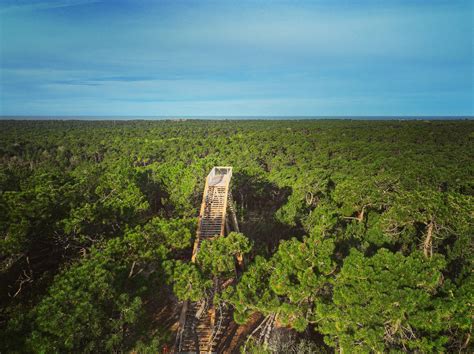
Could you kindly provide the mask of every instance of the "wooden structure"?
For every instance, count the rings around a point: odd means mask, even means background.
[[[213,293],[207,299],[197,302],[184,302],[181,313],[176,341],[176,352],[183,353],[210,353],[217,352],[223,335],[231,320],[230,310],[224,306],[214,307],[211,301]],[[200,212],[197,232],[192,255],[192,262],[195,262],[198,253],[203,240],[224,236],[231,231],[239,231],[230,191],[230,183],[232,175],[232,167],[214,167],[206,179]],[[220,279],[214,279],[214,292],[220,290],[222,286]]]

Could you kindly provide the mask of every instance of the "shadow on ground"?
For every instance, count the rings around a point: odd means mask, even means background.
[[[292,226],[282,223],[275,218],[276,211],[286,204],[292,191],[289,187],[280,188],[275,184],[259,176],[254,176],[243,173],[234,173],[233,180],[232,194],[237,207],[237,215],[241,231],[254,242],[254,254],[269,255],[273,253],[281,240],[302,236],[304,231],[299,227]]]

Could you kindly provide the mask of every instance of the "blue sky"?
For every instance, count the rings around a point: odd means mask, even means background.
[[[374,0],[288,1],[126,1],[50,0],[46,1],[0,0],[0,115],[66,115],[201,116],[286,115],[290,116],[359,115],[474,115],[473,0],[436,0],[378,1]]]

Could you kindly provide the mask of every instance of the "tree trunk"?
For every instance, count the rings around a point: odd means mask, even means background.
[[[359,222],[363,221],[365,210],[365,206],[364,206],[361,211],[361,212],[358,213],[357,219]]]
[[[427,227],[427,233],[425,239],[423,243],[423,253],[426,258],[430,257],[431,259],[433,250],[432,249],[432,238],[434,223],[433,219],[432,218]]]

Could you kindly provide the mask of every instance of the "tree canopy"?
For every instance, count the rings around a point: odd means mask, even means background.
[[[155,320],[163,312],[171,322],[176,299],[194,301],[213,294],[215,301],[224,301],[233,306],[235,322],[244,323],[254,313],[272,317],[280,327],[288,326],[303,344],[316,338],[318,348],[351,352],[389,351],[450,352],[472,352],[473,254],[474,166],[473,121],[370,121],[356,120],[230,121],[0,121],[0,301],[0,352],[131,351],[159,351],[162,344],[170,343],[172,323]],[[232,195],[241,232],[203,242],[195,264],[190,262],[194,235],[205,179],[213,166],[233,165]],[[215,277],[229,282],[220,294],[212,293]],[[236,258],[244,257],[245,267],[236,272]]]

